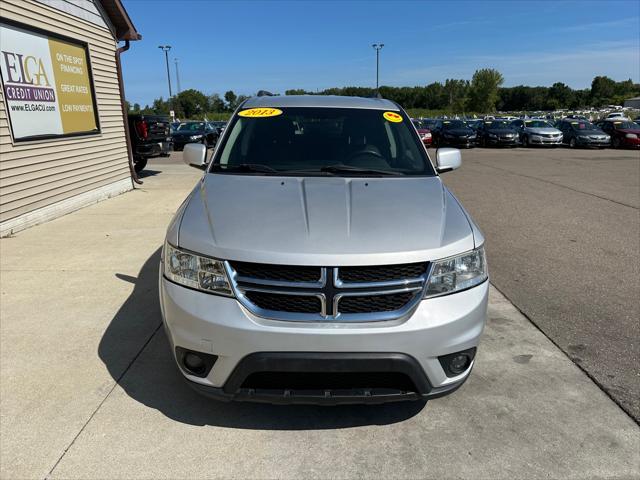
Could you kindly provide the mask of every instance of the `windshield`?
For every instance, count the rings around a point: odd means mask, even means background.
[[[270,117],[250,117],[237,115],[231,124],[225,142],[216,153],[211,170],[221,172],[265,174],[366,176],[391,174],[396,175],[435,175],[433,169],[415,131],[407,119],[394,112],[386,112],[382,110],[296,107],[277,110],[282,112]]]
[[[460,120],[452,120],[450,121],[444,121],[443,124],[443,128],[446,129],[454,129],[467,128],[466,123]]]
[[[545,121],[541,120],[528,120],[524,122],[526,127],[529,128],[552,128],[551,124]]]
[[[487,129],[510,129],[511,127],[510,122],[506,121],[494,121],[487,124],[489,125],[485,124]]]
[[[594,125],[587,121],[571,121],[570,123],[573,130],[593,130],[598,128],[594,126]]]
[[[640,129],[640,125],[636,123],[632,122],[624,121],[615,121],[614,124],[614,128],[617,129]]]
[[[183,123],[178,126],[177,131],[183,132],[187,132],[200,131],[204,130],[205,126],[204,122],[192,122],[188,123]]]

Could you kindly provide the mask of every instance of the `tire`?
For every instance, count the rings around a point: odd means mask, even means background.
[[[134,169],[136,173],[140,173],[146,166],[147,162],[147,158],[143,158],[135,160],[134,161]]]
[[[575,137],[574,137],[570,139],[569,143],[569,147],[572,148],[576,148],[576,146],[577,146]]]
[[[619,138],[614,138],[612,142],[612,147],[617,149],[621,147],[621,143]]]
[[[528,148],[529,146],[529,140],[527,135],[525,135],[522,141],[523,147]]]

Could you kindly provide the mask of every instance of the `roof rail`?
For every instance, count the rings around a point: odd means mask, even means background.
[[[259,97],[268,96],[274,96],[274,94],[268,91],[264,90],[261,90],[257,92],[257,96]]]

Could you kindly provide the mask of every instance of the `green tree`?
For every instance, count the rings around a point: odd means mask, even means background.
[[[478,112],[490,112],[494,111],[498,100],[498,94],[499,88],[504,81],[502,74],[494,69],[485,68],[485,69],[476,70],[472,78],[469,90],[469,104],[470,110]]]
[[[549,92],[549,96],[550,98],[556,106],[555,108],[569,108],[569,106],[573,101],[574,94],[573,90],[562,82],[556,82],[550,87]]]
[[[209,96],[209,108],[211,112],[221,113],[225,111],[225,101],[221,98],[219,94],[215,93]]]
[[[610,78],[605,76],[597,76],[592,80],[591,89],[591,99],[594,106],[600,106],[611,102],[611,98],[615,95],[616,82]]]
[[[189,89],[181,92],[176,96],[174,104],[176,113],[180,112],[185,118],[192,118],[203,114],[209,110],[209,100],[206,95],[199,91],[194,89]]]
[[[231,111],[235,110],[237,106],[237,96],[231,89],[224,94],[224,98],[227,103],[227,109]]]

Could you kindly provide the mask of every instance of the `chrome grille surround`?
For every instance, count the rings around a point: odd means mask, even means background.
[[[361,323],[397,320],[410,314],[424,296],[427,281],[433,264],[425,262],[424,273],[418,277],[397,279],[375,282],[345,282],[340,279],[340,267],[322,267],[319,282],[299,282],[253,278],[239,275],[228,260],[225,265],[233,290],[240,303],[254,315],[268,319],[292,322]],[[319,298],[321,307],[318,313],[307,313],[264,309],[252,302],[248,297],[249,292],[258,292],[276,295],[295,295]],[[413,292],[411,299],[400,308],[392,311],[340,313],[340,300],[346,297],[357,297],[395,295],[404,295]]]

